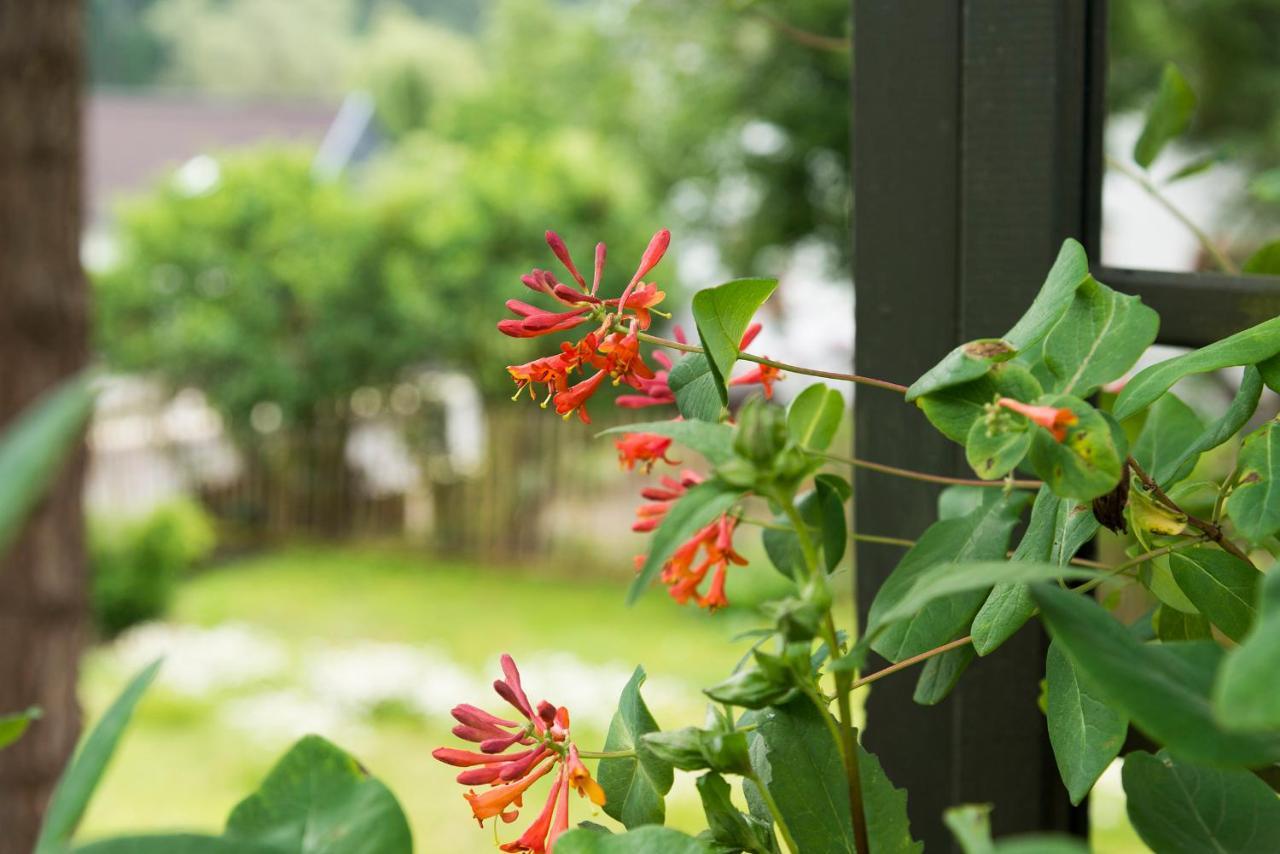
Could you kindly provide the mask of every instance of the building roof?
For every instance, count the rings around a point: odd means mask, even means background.
[[[164,172],[202,154],[267,142],[295,143],[319,146],[338,112],[338,105],[301,102],[251,102],[224,100],[198,95],[163,93],[130,94],[93,92],[88,98],[85,117],[86,218],[89,223],[102,222],[118,199],[143,191]]]

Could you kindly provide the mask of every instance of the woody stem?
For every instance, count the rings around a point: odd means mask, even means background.
[[[931,483],[996,488],[1003,488],[1010,486],[1021,489],[1038,489],[1043,485],[1041,481],[1031,480],[1000,480],[990,481],[975,479],[958,478],[921,472],[869,461],[843,455],[804,449],[809,453],[829,460],[894,476]]]
[[[1252,565],[1252,562],[1246,553],[1224,535],[1220,526],[1212,522],[1201,519],[1188,513],[1177,504],[1141,466],[1133,457],[1129,456],[1127,461],[1130,468],[1136,474],[1143,485],[1155,498],[1171,510],[1186,517],[1187,523],[1199,530],[1207,537],[1224,550],[1248,564]]]
[[[824,371],[790,364],[749,353],[741,352],[737,358],[793,373],[872,386],[905,394],[907,387],[903,385],[884,380],[848,373]],[[645,333],[639,333],[638,338],[647,343],[689,353],[706,353],[703,347],[680,342]]]

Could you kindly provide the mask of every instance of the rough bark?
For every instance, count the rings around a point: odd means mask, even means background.
[[[0,426],[8,424],[23,407],[85,363],[87,352],[86,288],[79,260],[81,177],[82,10],[78,0],[0,0]],[[30,852],[48,796],[77,739],[79,728],[76,682],[78,660],[86,637],[86,580],[81,503],[83,450],[70,461],[12,549],[0,558],[0,712],[39,705],[45,714],[21,740],[0,755],[0,853]]]

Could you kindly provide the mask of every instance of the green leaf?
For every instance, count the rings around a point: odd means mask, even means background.
[[[1240,643],[1256,619],[1255,601],[1261,575],[1253,566],[1226,552],[1207,546],[1200,546],[1169,554],[1169,564],[1175,582],[1201,613],[1231,639]]]
[[[1068,563],[1078,550],[1096,534],[1099,526],[1088,505],[1054,495],[1045,485],[1037,492],[1027,530],[1011,558],[1016,561],[1051,562],[1060,565]],[[971,628],[974,651],[980,656],[985,656],[1000,646],[1034,615],[1036,608],[1028,586],[1022,582],[996,584],[973,621]]]
[[[668,383],[675,397],[678,410],[685,419],[713,422],[719,422],[725,407],[709,362],[702,353],[690,353],[679,360],[672,368],[668,376]]]
[[[696,784],[708,825],[711,838],[714,842],[731,850],[745,852],[749,854],[771,854],[776,850],[771,826],[763,824],[753,817],[741,813],[732,803],[730,785],[718,773],[710,772],[699,777]]]
[[[74,833],[87,808],[138,702],[158,673],[162,661],[157,660],[136,675],[107,710],[80,747],[60,778],[48,805],[36,847],[36,854],[55,854],[63,849]]]
[[[733,428],[729,425],[697,420],[670,420],[666,421],[643,422],[615,427],[603,431],[598,435],[636,433],[651,433],[667,437],[700,454],[712,464],[719,464],[727,461],[733,457]]]
[[[1088,276],[1079,286],[1065,314],[1049,333],[1044,344],[1044,357],[1048,367],[1061,379],[1056,391],[1086,398],[1104,384],[1122,376],[1155,340],[1159,325],[1159,315],[1135,296],[1122,295]]]
[[[1157,482],[1162,484],[1183,479],[1194,466],[1198,454],[1191,451],[1205,432],[1205,426],[1195,411],[1172,393],[1165,393],[1150,407],[1141,431],[1131,448],[1130,453]]]
[[[1100,571],[1088,568],[1036,562],[985,561],[948,564],[935,564],[917,576],[908,590],[889,607],[882,609],[878,614],[869,617],[866,633],[872,635],[884,627],[900,620],[906,620],[934,601],[947,599],[968,591],[981,590],[1000,583],[1035,583],[1053,580],[1087,580],[1098,576]],[[874,649],[884,655],[879,645],[872,644]],[[945,642],[941,641],[921,652]]]
[[[1225,731],[1210,710],[1209,693],[1222,650],[1208,643],[1142,644],[1094,601],[1049,585],[1037,585],[1032,591],[1045,623],[1061,651],[1109,703],[1128,716],[1132,723],[1157,741],[1191,759],[1219,764],[1259,765],[1280,760],[1280,734],[1244,734]]]
[[[1089,276],[1088,259],[1083,246],[1072,238],[1063,242],[1059,253],[1040,290],[1027,311],[1004,337],[1019,350],[1027,350],[1042,340],[1058,322],[1073,301],[1076,290]]]
[[[18,416],[0,438],[0,553],[5,552],[19,532],[29,512],[43,496],[61,470],[63,461],[80,438],[82,430],[92,412],[94,396],[90,388],[88,375],[82,373],[65,381],[34,402]]]
[[[758,727],[752,732],[751,757],[758,777],[774,799],[800,850],[853,854],[855,847],[851,827],[848,790],[839,747],[813,704],[806,698],[799,698],[782,706],[767,708],[748,716]]]
[[[917,404],[931,423],[948,438],[960,444],[965,444],[974,422],[984,416],[986,406],[1001,396],[1023,401],[1034,400],[1043,394],[1041,385],[1025,367],[1013,362],[1005,362],[994,367],[986,376],[968,383],[929,394],[918,399]]]
[[[868,842],[872,854],[920,854],[924,849],[923,843],[913,840],[907,809],[908,794],[905,789],[895,787],[885,773],[877,757],[858,745],[858,757],[863,799],[864,813],[872,818],[868,821]]]
[[[814,489],[802,494],[797,501],[797,508],[816,541],[821,545],[823,562],[829,573],[839,565],[847,546],[847,521],[844,505],[851,492],[849,485],[838,476],[823,474],[815,478]],[[789,529],[763,529],[762,542],[770,560],[777,569],[789,578],[804,578],[803,556],[796,533]],[[785,516],[775,518],[777,524],[785,526],[789,524]]]
[[[1118,755],[1127,734],[1128,722],[1125,716],[1113,708],[1073,666],[1056,644],[1051,644],[1046,657],[1047,709],[1048,732],[1058,769],[1073,804],[1079,804],[1088,793],[1102,773]]]
[[[1254,365],[1280,352],[1280,317],[1275,317],[1205,347],[1150,366],[1142,370],[1129,381],[1115,402],[1113,413],[1117,419],[1125,419],[1148,406],[1173,386],[1179,380],[1187,376],[1242,365]]]
[[[1238,648],[1227,654],[1218,680],[1214,687],[1213,704],[1217,718],[1229,727],[1244,729],[1280,729],[1280,680],[1275,678],[1280,669],[1280,572],[1273,569],[1264,576],[1257,610],[1259,615],[1253,629]]]
[[[1243,273],[1254,275],[1280,276],[1280,240],[1275,240],[1264,245],[1246,260],[1242,268]]]
[[[1189,474],[1194,467],[1200,454],[1221,445],[1233,437],[1249,420],[1256,410],[1260,398],[1263,383],[1260,367],[1250,366],[1245,369],[1239,390],[1222,416],[1208,426],[1179,455],[1155,462],[1156,468],[1147,467],[1147,471],[1162,485],[1176,482]],[[1142,463],[1142,458],[1135,453],[1135,457]],[[1155,402],[1158,407],[1163,397]]]
[[[1192,160],[1177,170],[1162,182],[1166,186],[1207,171],[1217,164],[1225,162],[1230,158],[1228,152],[1220,150]]]
[[[1280,353],[1259,363],[1256,367],[1257,372],[1260,373],[1262,379],[1271,390],[1280,393]]]
[[[1241,534],[1252,542],[1258,542],[1280,530],[1280,422],[1272,420],[1245,438],[1238,460],[1239,475],[1236,484],[1226,502],[1227,513]]]
[[[239,803],[230,813],[224,836],[229,840],[266,846],[292,854],[411,854],[413,847],[409,824],[395,797],[382,782],[370,776],[354,758],[320,736],[312,735],[299,739],[275,765],[257,790]]]
[[[1144,169],[1148,168],[1168,142],[1183,133],[1189,125],[1196,105],[1196,96],[1175,64],[1167,62],[1163,71],[1159,90],[1148,112],[1142,132],[1133,149],[1133,159]]]
[[[1152,618],[1156,636],[1162,641],[1167,642],[1205,640],[1213,639],[1209,620],[1199,613],[1189,614],[1167,605],[1162,604],[1156,610]]]
[[[957,347],[949,353],[936,365],[914,382],[904,396],[907,402],[976,380],[984,376],[995,366],[1016,356],[1018,351],[1006,340],[989,338],[971,341]]]
[[[665,817],[664,797],[670,790],[675,777],[672,767],[657,757],[643,741],[642,736],[660,730],[639,692],[646,677],[643,668],[637,667],[621,694],[617,711],[612,719],[604,748],[604,752],[635,750],[636,756],[600,760],[597,777],[606,794],[605,812],[629,828],[647,824],[663,824]]]
[[[1027,460],[1030,468],[1059,496],[1084,500],[1090,500],[1112,491],[1120,481],[1123,462],[1127,454],[1123,432],[1104,414],[1078,398],[1066,395],[1051,395],[1040,399],[1037,404],[1060,408],[1069,408],[1075,415],[1078,421],[1069,427],[1063,441],[1058,442],[1048,430],[1037,425],[1032,428],[1035,433]]]
[[[928,659],[921,671],[913,696],[913,701],[921,705],[929,706],[938,704],[949,695],[976,656],[971,645],[966,645]]]
[[[987,595],[979,585],[947,599],[921,601],[916,591],[917,581],[925,577],[938,581],[930,573],[937,567],[965,561],[1004,558],[1014,528],[1028,500],[1025,494],[1005,494],[1001,491],[987,490],[979,507],[964,517],[939,521],[930,526],[905,555],[878,591],[871,606],[864,638],[880,654],[895,662],[948,642],[963,634]],[[906,617],[900,625],[890,626],[895,620]],[[871,638],[887,627],[883,635]]]
[[[1137,750],[1126,757],[1122,773],[1129,818],[1142,840],[1156,852],[1219,852],[1223,854],[1249,854],[1275,850],[1280,837],[1280,802],[1273,791],[1256,776],[1245,770],[1203,767],[1163,751],[1155,755]]]
[[[99,841],[74,848],[75,854],[280,854],[282,849],[273,846],[259,845],[240,840],[185,833],[119,837]]]
[[[1248,192],[1260,201],[1271,203],[1280,203],[1280,168],[1272,168],[1255,175],[1248,187]]]
[[[1087,854],[1089,848],[1079,840],[1072,837],[1048,834],[1028,834],[1003,838],[997,842],[992,842],[989,815],[992,809],[991,805],[964,805],[949,809],[944,814],[944,821],[955,837],[963,854]]]
[[[668,511],[654,533],[645,562],[629,588],[627,599],[628,604],[634,603],[658,574],[673,552],[693,534],[728,510],[742,496],[742,490],[710,479],[693,486]]]
[[[828,448],[838,429],[844,412],[845,405],[843,395],[821,383],[817,383],[808,387],[798,395],[788,408],[787,423],[791,438],[798,446],[822,452]]]
[[[30,707],[24,711],[10,714],[0,715],[0,750],[14,743],[25,733],[31,722],[40,718],[43,712],[37,707]]]
[[[1025,457],[1031,446],[1033,433],[1023,425],[1014,424],[1003,429],[990,427],[983,419],[974,420],[965,444],[966,460],[975,473],[981,478],[987,480],[999,479],[1013,470]]]
[[[706,352],[718,395],[722,404],[728,404],[726,385],[739,354],[739,344],[755,313],[777,287],[777,279],[748,278],[734,280],[718,286],[697,292],[692,299],[692,310],[703,348]]]
[[[601,833],[587,828],[574,829],[556,839],[555,848],[556,854],[659,854],[713,854],[713,849],[704,842],[668,828],[650,826],[620,834]]]

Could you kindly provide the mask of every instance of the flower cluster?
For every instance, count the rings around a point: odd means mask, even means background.
[[[638,466],[646,473],[650,472],[654,464],[660,461],[672,465],[678,465],[679,461],[670,459],[665,455],[672,443],[671,438],[652,433],[639,432],[635,433],[626,433],[619,439],[614,441],[622,467],[628,470],[633,470]]]
[[[525,286],[557,303],[553,311],[518,300],[509,300],[506,306],[516,317],[498,322],[498,329],[509,337],[527,338],[567,331],[592,321],[599,325],[576,343],[563,342],[557,352],[521,365],[508,366],[508,372],[517,385],[516,399],[527,387],[536,399],[535,385],[545,386],[546,396],[541,405],[554,404],[556,412],[567,418],[576,411],[583,422],[590,422],[585,404],[609,375],[615,385],[625,383],[642,392],[656,374],[644,361],[639,350],[639,332],[650,326],[654,309],[666,296],[656,285],[642,280],[662,259],[670,243],[670,232],[664,229],[653,236],[634,275],[618,297],[606,300],[597,296],[607,254],[604,243],[597,244],[593,280],[590,288],[576,266],[563,240],[551,230],[546,233],[547,243],[570,274],[575,286],[558,281],[550,271],[536,269],[521,279]],[[584,377],[570,386],[569,376],[578,370]]]
[[[727,568],[731,563],[743,567],[748,561],[734,550],[732,539],[738,519],[727,512],[700,529],[677,548],[663,566],[661,578],[673,599],[683,605],[693,598],[700,607],[713,611],[728,605],[725,589]],[[649,502],[638,507],[632,531],[647,532],[655,529],[673,504],[691,487],[701,482],[702,478],[694,472],[684,471],[679,479],[663,476],[660,487],[648,487],[641,494]],[[709,574],[712,578],[704,593],[699,590]],[[637,556],[636,563],[638,568],[643,565],[644,556]]]
[[[1064,442],[1067,430],[1078,422],[1078,418],[1070,408],[1029,405],[1007,397],[1002,397],[997,400],[998,406],[1008,409],[1025,417],[1049,431],[1057,442]]]
[[[605,804],[605,794],[583,763],[577,748],[570,740],[568,710],[543,701],[534,708],[522,687],[519,671],[510,655],[501,656],[504,678],[494,682],[494,691],[517,711],[526,723],[505,719],[465,703],[454,708],[452,713],[458,724],[452,729],[455,736],[478,745],[479,751],[440,747],[433,752],[434,758],[451,766],[466,768],[456,776],[459,784],[489,787],[479,792],[471,790],[464,795],[481,827],[486,819],[497,817],[507,824],[517,820],[524,794],[532,785],[558,767],[545,806],[534,821],[517,840],[499,846],[502,851],[523,854],[544,854],[553,850],[555,839],[569,828],[569,789],[575,789],[598,805]]]

